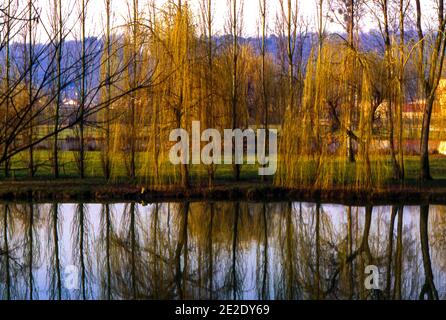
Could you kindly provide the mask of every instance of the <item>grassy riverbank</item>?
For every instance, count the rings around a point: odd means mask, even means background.
[[[391,204],[395,203],[416,204],[424,203],[439,204],[446,204],[446,181],[437,181],[418,186],[407,185],[403,187],[392,185],[372,190],[351,189],[347,187],[339,187],[328,190],[306,189],[287,189],[275,187],[270,183],[262,185],[250,182],[243,182],[235,184],[218,184],[211,188],[197,186],[187,189],[171,187],[161,187],[147,188],[140,184],[111,182],[105,183],[101,180],[90,179],[82,180],[65,180],[51,181],[46,180],[36,181],[4,182],[0,183],[0,201],[73,202],[124,202],[129,201],[148,202],[191,200],[191,201],[206,200],[233,201],[238,200],[275,202],[276,201],[289,201],[328,202],[333,203],[363,205],[367,203],[374,204]]]
[[[27,178],[27,173],[20,158],[16,158],[13,164],[14,177],[6,179],[0,173],[0,200],[7,201],[77,201],[143,201],[147,202],[173,200],[220,200],[285,201],[289,200],[314,201],[327,201],[341,203],[389,203],[394,202],[417,203],[421,202],[446,203],[446,156],[431,156],[432,173],[435,180],[430,182],[420,183],[418,179],[418,157],[407,157],[406,162],[406,180],[403,186],[397,181],[388,180],[381,186],[372,190],[368,189],[353,188],[348,182],[329,189],[321,190],[302,188],[285,189],[275,187],[271,179],[266,182],[262,182],[257,173],[257,166],[244,166],[242,172],[242,182],[235,182],[232,177],[232,166],[220,166],[217,172],[214,188],[207,187],[207,174],[205,169],[198,167],[191,169],[192,183],[193,187],[186,190],[179,187],[167,185],[153,187],[144,183],[145,179],[129,180],[122,169],[112,181],[106,181],[102,176],[102,172],[99,153],[93,152],[88,153],[87,178],[83,180],[77,178],[77,170],[73,153],[63,153],[62,163],[65,163],[61,179],[56,180],[52,179],[50,163],[44,160],[47,155],[41,151],[41,165],[34,179]]]

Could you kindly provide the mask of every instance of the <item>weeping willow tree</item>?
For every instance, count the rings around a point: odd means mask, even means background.
[[[278,185],[286,187],[303,187],[328,188],[347,184],[362,188],[368,188],[378,185],[387,174],[386,164],[375,156],[379,143],[374,139],[373,130],[376,107],[376,100],[374,96],[374,56],[357,51],[349,46],[333,41],[325,41],[318,56],[313,52],[308,62],[301,111],[297,113],[288,111],[285,116],[280,149],[279,171],[275,181]],[[357,160],[353,164],[345,154],[352,140]],[[352,115],[352,85],[358,93],[354,97],[356,107]],[[358,66],[354,71],[351,67],[352,62]]]
[[[123,59],[125,62],[125,69],[122,83],[130,93],[124,98],[123,105],[122,116],[119,122],[121,127],[117,131],[120,137],[118,146],[123,158],[125,164],[127,176],[134,180],[137,176],[137,156],[140,146],[139,146],[142,124],[140,120],[139,122],[142,109],[142,99],[140,91],[136,89],[142,78],[143,58],[142,56],[144,35],[141,28],[142,14],[139,8],[139,0],[135,0],[127,2],[129,14],[123,41]]]
[[[151,134],[147,142],[147,155],[144,159],[143,170],[145,177],[155,183],[166,182],[170,185],[180,184],[184,187],[190,186],[190,169],[188,164],[182,164],[178,167],[173,167],[167,164],[170,145],[165,143],[169,138],[170,132],[175,129],[184,129],[190,133],[192,121],[199,119],[197,108],[199,97],[199,90],[197,86],[199,73],[196,72],[198,39],[192,17],[192,13],[188,4],[168,2],[163,10],[159,11],[159,20],[154,12],[151,19],[149,47],[151,75],[154,83],[153,88],[149,94],[152,104],[147,121],[149,125]]]
[[[119,60],[117,53],[117,46],[118,44],[112,32],[112,19],[111,0],[105,0],[105,5],[106,9],[105,13],[106,17],[106,25],[103,54],[102,53],[101,74],[101,78],[105,85],[101,92],[102,100],[106,103],[103,111],[98,114],[98,120],[99,124],[102,129],[100,133],[103,144],[101,155],[101,161],[105,179],[110,179],[112,175],[113,163],[112,140],[112,122],[114,117],[112,111],[114,108],[112,100],[115,91],[112,85],[113,79],[116,78],[116,74],[118,70]]]

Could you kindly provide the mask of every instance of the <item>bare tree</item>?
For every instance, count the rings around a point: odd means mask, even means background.
[[[52,31],[56,40],[53,45],[53,49],[55,53],[56,67],[54,71],[54,83],[53,94],[55,95],[54,126],[53,158],[53,172],[54,178],[58,179],[60,174],[59,169],[59,149],[58,145],[59,136],[58,131],[60,123],[60,109],[62,101],[62,65],[64,34],[64,23],[62,13],[62,0],[53,0],[52,4],[53,8],[52,19]]]
[[[227,25],[228,33],[232,39],[232,67],[231,104],[231,121],[232,129],[235,130],[239,125],[238,116],[239,92],[238,94],[239,80],[239,76],[238,72],[240,52],[239,43],[239,38],[241,37],[243,28],[243,12],[244,4],[243,0],[228,0],[228,18]],[[240,181],[241,167],[238,163],[236,165],[233,157],[233,174],[236,181]]]
[[[389,139],[391,155],[391,163],[392,165],[394,178],[398,179],[402,178],[402,170],[397,160],[395,141],[395,128],[396,102],[396,98],[394,92],[393,80],[396,75],[396,66],[392,48],[390,24],[391,23],[390,19],[391,9],[389,0],[374,0],[374,7],[369,9],[375,16],[385,47],[384,59],[386,67],[386,77],[385,75],[386,84],[384,87],[384,94],[387,104],[387,116],[389,132]]]
[[[295,110],[295,55],[297,46],[299,25],[298,20],[299,9],[297,0],[279,0],[280,8],[278,16],[278,27],[280,36],[286,39],[286,43],[285,46],[288,69],[288,102],[287,109],[291,112]]]
[[[347,39],[345,39],[348,47],[354,52],[356,52],[359,44],[359,23],[364,13],[364,0],[331,0],[330,5],[331,10],[333,13],[334,20],[343,27],[347,34]],[[350,80],[349,86],[351,87],[348,99],[348,111],[349,111],[347,128],[349,132],[354,132],[354,118],[357,107],[358,100],[357,97],[360,89],[355,86],[355,72],[357,65],[356,56],[351,54],[349,70],[350,68]],[[355,162],[356,160],[353,142],[353,138],[351,135],[347,135],[347,156],[350,162]]]
[[[106,100],[105,115],[105,139],[103,149],[103,156],[102,161],[103,165],[104,175],[107,180],[111,178],[112,173],[111,152],[111,115],[110,102],[112,98],[111,74],[112,54],[112,33],[111,29],[112,9],[112,0],[104,0],[105,6],[106,23],[105,42],[105,61],[106,65],[105,86],[106,95],[105,100]]]
[[[85,111],[87,96],[87,52],[86,43],[87,39],[86,37],[87,15],[87,7],[89,0],[81,0],[80,16],[81,36],[81,60],[80,99],[79,112],[80,116],[79,127],[79,148],[78,163],[80,176],[81,180],[85,178],[85,116]]]
[[[33,104],[34,106],[34,80],[35,58],[34,52],[35,38],[35,23],[37,20],[34,9],[34,5],[32,0],[29,0],[28,5],[28,25],[27,42],[28,40],[27,60],[28,76],[27,80],[28,92],[29,114],[29,124],[28,141],[29,145],[33,141],[34,135],[33,113],[34,111]],[[28,169],[30,177],[34,177],[36,168],[34,162],[34,146],[30,145],[29,149],[28,154]]]
[[[415,0],[416,6],[416,23],[418,34],[419,45],[418,64],[419,79],[422,93],[426,101],[423,118],[421,133],[420,150],[421,148],[420,165],[421,170],[420,179],[424,181],[433,179],[430,172],[429,151],[429,145],[432,115],[438,86],[443,72],[443,66],[446,48],[446,37],[445,32],[446,26],[446,22],[444,14],[444,0],[438,0],[437,3],[438,26],[436,30],[433,30],[432,39],[426,35],[422,23],[422,8],[420,0]],[[428,44],[432,45],[431,49]]]
[[[267,4],[266,0],[259,0],[260,15],[261,23],[261,49],[262,65],[261,69],[262,95],[263,109],[263,126],[268,133],[269,128],[269,96],[267,86],[266,64],[267,46],[266,42],[267,40],[267,27],[268,29],[267,21],[268,17]],[[269,141],[265,141],[266,145],[266,152],[269,153]],[[263,176],[261,177],[265,181],[267,177]],[[269,135],[265,135],[268,137]]]
[[[15,7],[13,0],[10,5],[0,8],[2,13],[9,13],[7,20],[0,22],[0,27],[7,27],[9,22],[9,37],[0,39],[0,50],[6,49],[12,41],[20,42],[16,36],[20,36],[23,42],[13,47],[17,50],[13,55],[10,50],[6,50],[10,68],[7,90],[1,90],[0,101],[2,112],[0,143],[1,147],[0,164],[9,163],[14,156],[27,153],[29,162],[26,169],[33,175],[40,164],[34,161],[34,148],[44,146],[51,141],[54,154],[59,134],[72,128],[78,130],[91,118],[111,104],[136,91],[150,86],[147,81],[141,81],[136,88],[123,88],[108,101],[97,101],[98,93],[106,86],[107,81],[99,79],[93,83],[92,79],[101,69],[101,63],[98,63],[101,52],[99,42],[86,38],[86,28],[81,26],[81,42],[82,52],[79,56],[63,54],[63,43],[67,34],[74,31],[66,27],[70,14],[64,16],[61,27],[61,6],[53,6],[54,13],[48,26],[40,15],[41,10],[34,7],[35,3],[28,0],[24,6]],[[81,102],[79,108],[70,114],[57,114],[53,108],[61,105],[62,93],[75,83],[80,84]],[[108,86],[114,86],[125,69],[122,64],[114,71]],[[76,26],[87,18],[85,6],[76,21]],[[35,40],[38,33],[45,42],[37,45]],[[48,131],[41,130],[49,124],[55,127]],[[79,5],[88,4],[86,0]],[[37,34],[37,25],[41,27]],[[3,112],[7,108],[6,116]]]
[[[213,12],[214,8],[212,0],[201,0],[200,5],[202,25],[202,31],[206,39],[206,59],[207,57],[205,75],[205,93],[206,107],[205,116],[206,126],[209,128],[215,128],[214,90],[214,28],[213,30],[214,22]],[[211,164],[208,168],[208,183],[211,187],[215,178],[215,166]]]

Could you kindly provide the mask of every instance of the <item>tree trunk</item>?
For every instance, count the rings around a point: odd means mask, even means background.
[[[81,17],[81,44],[82,48],[81,67],[81,85],[80,110],[79,133],[79,145],[80,149],[79,158],[79,168],[80,178],[83,179],[85,178],[85,146],[84,135],[85,115],[86,93],[86,67],[87,69],[86,55],[86,0],[82,0]]]
[[[8,126],[10,106],[10,95],[11,85],[10,80],[11,58],[10,46],[11,38],[11,2],[9,2],[7,7],[6,26],[6,45],[5,43],[6,51],[6,62],[5,60],[6,68],[5,72],[6,84],[6,89],[5,87],[6,94],[5,98],[6,102],[6,108],[4,116],[4,137],[6,138],[8,135]],[[9,171],[10,161],[7,159],[4,163],[4,172],[5,178],[9,178]],[[7,155],[8,153],[8,141],[5,140],[4,154]]]
[[[29,133],[28,142],[30,146],[28,150],[29,157],[28,162],[28,166],[29,175],[32,179],[35,175],[34,154],[34,147],[32,146],[34,134],[34,128],[33,119],[34,115],[33,113],[34,109],[33,106],[34,102],[33,91],[33,80],[34,72],[33,74],[34,64],[34,54],[33,29],[34,25],[33,6],[33,2],[29,0],[28,7],[28,20],[28,47],[29,61],[28,59],[29,67],[29,72],[28,89],[29,101],[28,99],[29,107]]]
[[[430,169],[429,154],[430,126],[433,108],[434,102],[434,98],[428,98],[423,119],[421,138],[420,153],[420,177],[422,181],[432,180]]]
[[[62,0],[56,0],[54,4],[55,15],[56,19],[55,31],[57,39],[55,48],[56,52],[57,67],[56,76],[57,81],[56,96],[54,127],[53,157],[53,174],[55,179],[59,178],[59,159],[58,144],[59,136],[58,132],[60,119],[59,118],[60,107],[62,100],[62,65],[63,43],[63,28],[62,5]]]
[[[265,154],[269,154],[269,105],[267,88],[266,73],[266,60],[267,46],[266,42],[267,32],[267,5],[266,0],[262,0],[264,1],[260,3],[262,30],[262,44],[261,48],[262,62],[262,84],[263,106],[263,124],[266,131],[266,138],[264,142],[265,144]],[[266,180],[266,175],[262,175],[262,181],[265,182]]]
[[[239,60],[238,51],[238,19],[237,4],[237,0],[232,0],[233,7],[232,8],[233,12],[232,13],[233,17],[231,22],[232,26],[233,47],[232,66],[232,98],[231,96],[232,104],[232,128],[233,130],[237,129],[238,123],[237,119],[238,117],[237,113],[238,97],[238,93],[237,91],[239,83],[238,82],[238,58]],[[233,172],[235,180],[239,182],[240,178],[241,169],[240,165],[235,163],[235,146],[233,142]]]
[[[111,102],[111,58],[112,54],[111,35],[111,0],[105,0],[106,10],[106,104],[105,111],[106,109],[105,126],[105,144],[103,153],[104,165],[103,163],[104,175],[108,181],[111,177],[111,158],[110,160],[111,152],[111,139],[110,124],[111,118],[110,114],[111,110],[110,106]]]

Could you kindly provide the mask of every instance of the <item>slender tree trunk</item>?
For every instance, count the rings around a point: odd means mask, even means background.
[[[445,31],[446,27],[444,13],[444,0],[439,0],[437,8],[438,18],[438,30],[436,33],[434,42],[432,47],[432,51],[429,56],[429,61],[425,62],[424,41],[425,41],[422,26],[422,16],[420,0],[416,0],[417,29],[420,43],[419,48],[418,66],[419,78],[426,102],[423,118],[421,133],[420,150],[420,177],[422,181],[432,180],[429,159],[429,143],[433,108],[436,97],[436,93],[443,71],[443,65],[445,57],[446,41]],[[426,74],[426,64],[430,68]]]
[[[294,99],[295,95],[294,90],[294,64],[295,42],[296,42],[295,37],[295,31],[293,27],[293,13],[292,0],[287,0],[287,6],[288,10],[287,13],[287,20],[286,24],[287,32],[287,47],[288,69],[288,81],[289,99],[289,103],[288,108],[290,112],[294,112]]]
[[[349,44],[351,48],[355,48],[354,30],[355,30],[355,0],[347,0],[349,4],[348,20],[347,24],[348,38]],[[353,121],[354,111],[356,103],[356,95],[354,91],[350,89],[349,102],[348,119],[348,123],[347,127],[350,132],[353,132]],[[352,137],[349,135],[347,135],[347,155],[348,161],[352,163],[356,162],[356,160]],[[352,79],[354,82],[354,75],[356,64],[355,57],[351,57],[351,64]]]
[[[81,17],[81,45],[82,49],[81,58],[81,86],[80,99],[79,134],[79,146],[80,150],[79,155],[79,170],[80,178],[83,179],[85,178],[85,136],[84,138],[85,130],[85,111],[87,88],[86,84],[87,78],[87,63],[86,40],[86,4],[87,6],[86,0],[82,0]]]
[[[267,4],[266,0],[261,0],[259,4],[260,4],[260,9],[262,29],[262,43],[261,47],[262,63],[262,85],[263,107],[263,124],[266,131],[265,150],[267,155],[269,152],[269,105],[267,88],[266,69],[266,60],[267,46],[266,42],[267,32]],[[262,176],[262,181],[265,182],[266,180],[266,176]]]
[[[404,0],[400,0],[400,45],[399,50],[400,56],[398,82],[399,87],[398,91],[398,123],[399,131],[398,129],[399,152],[399,161],[400,177],[402,182],[404,182],[405,178],[404,148],[404,128],[403,107],[405,100],[404,96],[405,88],[404,84],[405,66],[404,68],[405,60],[404,62],[405,56],[405,17]]]
[[[28,38],[29,70],[28,88],[29,118],[29,132],[28,143],[31,145],[28,150],[29,157],[28,162],[28,169],[30,177],[34,177],[35,173],[34,156],[34,147],[32,146],[34,135],[34,126],[33,122],[34,112],[33,103],[34,105],[33,88],[33,80],[34,72],[33,74],[34,66],[34,43],[33,36],[34,18],[33,1],[30,0],[28,4]]]
[[[237,0],[232,0],[232,17],[231,21],[233,42],[232,63],[232,95],[231,99],[232,103],[232,128],[233,130],[237,129],[238,123],[238,116],[237,112],[238,100],[238,88],[239,84],[238,79],[238,62],[239,58],[238,37],[238,13]],[[238,181],[240,180],[241,166],[235,163],[235,146],[233,142],[233,172],[235,180]]]
[[[212,0],[207,0],[207,10],[206,14],[207,18],[207,46],[208,56],[207,73],[208,73],[206,78],[207,82],[206,87],[207,108],[206,117],[211,129],[215,127],[214,119],[214,97],[213,93],[214,79],[214,70],[213,63],[214,65],[213,44],[213,33]],[[208,183],[209,187],[212,187],[215,179],[215,165],[211,165],[208,169]]]
[[[394,104],[393,97],[394,97],[392,85],[394,64],[393,62],[391,44],[389,27],[388,12],[389,7],[388,4],[388,0],[383,0],[381,6],[382,4],[382,9],[384,21],[384,36],[385,50],[386,70],[387,68],[386,78],[387,88],[386,88],[388,100],[388,117],[389,133],[389,137],[391,156],[391,160],[394,179],[401,179],[401,171],[397,160],[395,142],[395,129],[394,122],[395,118],[394,113]]]
[[[108,181],[111,177],[111,161],[110,157],[111,147],[111,139],[110,126],[111,118],[110,114],[111,110],[110,108],[111,102],[111,58],[112,54],[111,35],[111,0],[105,0],[106,10],[106,75],[106,104],[105,111],[106,109],[105,124],[105,138],[104,153],[103,157],[104,161],[104,176]]]
[[[55,179],[59,178],[59,158],[58,145],[59,133],[60,114],[59,116],[61,101],[62,103],[62,65],[63,43],[63,25],[62,8],[62,4],[61,0],[55,0],[54,6],[56,21],[57,19],[55,28],[57,40],[55,48],[56,52],[57,69],[56,74],[57,83],[56,94],[55,116],[54,121],[54,132],[53,155],[53,174]]]
[[[133,83],[131,85],[134,91],[137,86],[137,79],[138,75],[137,71],[138,65],[137,56],[138,58],[138,48],[139,22],[139,0],[133,0],[133,22],[132,55],[132,68],[133,70],[131,82]],[[131,102],[130,106],[131,110],[131,127],[130,150],[130,175],[131,179],[136,179],[136,145],[137,141],[136,122],[136,93],[132,91],[131,98]]]
[[[10,77],[11,61],[10,45],[11,37],[11,1],[9,0],[7,8],[7,13],[5,25],[6,29],[5,45],[6,53],[6,62],[5,60],[6,68],[5,72],[6,84],[6,89],[5,87],[6,94],[5,98],[6,102],[6,108],[4,116],[4,137],[8,137],[8,126],[10,107],[10,99],[11,81]],[[4,172],[5,178],[9,178],[10,161],[7,159],[4,163]],[[7,140],[5,140],[5,145],[4,154],[7,155],[8,153],[8,145],[9,145]]]
[[[427,101],[425,112],[423,117],[421,137],[420,154],[420,171],[421,169],[420,177],[422,181],[432,180],[430,168],[429,153],[430,130],[431,130],[430,126],[432,115],[434,102],[433,97],[429,97]]]

